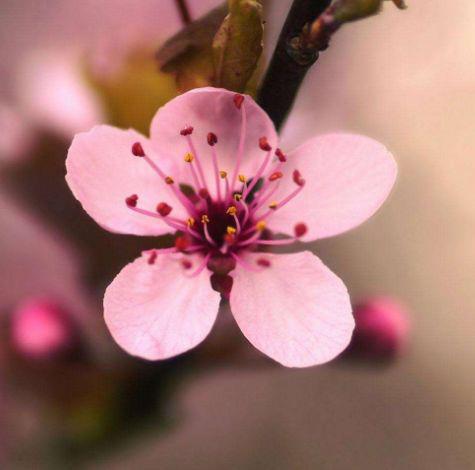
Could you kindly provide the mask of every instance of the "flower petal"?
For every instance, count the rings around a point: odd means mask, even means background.
[[[148,264],[146,256],[142,256],[126,266],[107,288],[104,299],[104,314],[106,323],[116,342],[128,353],[150,360],[165,359],[182,353],[198,345],[209,334],[217,315],[221,296],[210,287],[209,273],[205,270],[195,277],[186,277],[202,260],[199,256],[187,257],[193,264],[192,269],[185,269],[182,255],[159,254],[154,265]]]
[[[103,125],[95,127],[88,132],[76,135],[69,150],[66,162],[67,170],[66,180],[75,196],[81,203],[90,216],[106,229],[115,232],[139,235],[160,235],[171,231],[167,225],[160,220],[135,213],[126,206],[125,199],[132,194],[137,194],[139,198],[138,206],[154,212],[158,202],[166,201],[174,208],[174,216],[184,215],[182,208],[172,199],[171,192],[160,178],[148,165],[145,160],[132,155],[131,148],[134,142],[140,141],[146,152],[150,145],[148,139],[133,130],[122,130],[109,126]],[[171,164],[168,160],[159,162],[164,172],[172,172]]]
[[[332,359],[343,351],[349,343],[354,326],[349,297],[343,282],[309,251],[299,253],[280,255],[265,253],[254,253],[247,256],[246,261],[255,266],[263,263],[262,258],[271,264],[267,267],[263,267],[258,273],[239,267],[232,273],[234,280],[230,298],[231,309],[240,328],[249,341],[258,349],[275,360],[288,367],[305,367],[324,363]]]
[[[185,154],[190,150],[187,143],[187,139],[180,134],[181,130],[188,126],[193,126],[192,140],[203,167],[204,173],[210,187],[210,191],[214,194],[213,166],[211,148],[207,142],[207,135],[211,132],[217,136],[218,141],[214,147],[217,153],[219,169],[227,172],[230,177],[235,167],[241,131],[241,112],[232,101],[236,93],[227,90],[208,87],[193,90],[176,97],[159,110],[152,122],[150,135],[157,152],[161,155],[171,155],[181,163]],[[242,164],[239,172],[249,178],[255,173],[265,157],[265,152],[259,146],[259,138],[265,136],[271,146],[275,148],[277,144],[277,135],[273,124],[267,115],[254,101],[251,97],[245,95],[242,106],[246,114],[247,123],[245,130]],[[190,182],[188,172],[184,172],[182,182]]]
[[[298,169],[306,181],[306,185],[300,194],[270,218],[268,226],[273,230],[283,233],[291,233],[295,224],[302,222],[307,225],[308,231],[302,239],[306,241],[333,236],[353,228],[360,224],[373,215],[386,199],[396,179],[397,167],[393,157],[383,145],[367,137],[348,134],[329,134],[314,138],[299,147],[288,155],[288,164],[294,169]],[[282,185],[281,194],[288,194],[296,187],[291,178],[287,177],[286,181]]]

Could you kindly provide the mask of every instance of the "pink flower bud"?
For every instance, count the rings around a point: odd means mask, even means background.
[[[407,310],[397,301],[388,297],[373,297],[365,300],[354,307],[354,314],[356,326],[351,345],[350,352],[355,352],[368,357],[383,359],[387,359],[392,358],[397,355],[405,348],[410,330],[410,325]]]
[[[73,323],[62,308],[55,302],[45,299],[30,299],[21,304],[13,313],[11,319],[11,340],[14,349],[22,355],[38,359],[44,359],[71,350],[76,341]]]

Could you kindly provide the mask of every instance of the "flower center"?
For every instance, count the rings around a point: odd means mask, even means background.
[[[202,156],[197,153],[193,138],[193,126],[187,126],[178,132],[186,140],[189,151],[183,156],[184,164],[188,166],[192,184],[188,185],[178,185],[172,176],[164,173],[157,163],[158,157],[145,152],[140,142],[135,142],[131,147],[132,154],[143,159],[170,189],[170,200],[158,202],[155,212],[138,207],[140,199],[136,193],[128,197],[125,202],[130,209],[145,216],[157,218],[168,224],[175,233],[175,245],[165,250],[153,251],[149,259],[150,264],[154,263],[158,253],[168,252],[197,253],[203,256],[203,262],[192,275],[199,274],[206,266],[216,274],[226,276],[236,263],[241,263],[245,268],[258,270],[267,268],[270,264],[265,258],[259,259],[256,267],[248,265],[242,256],[242,251],[255,251],[264,245],[283,245],[293,243],[308,231],[304,222],[298,223],[294,228],[294,236],[289,238],[273,240],[267,228],[267,221],[284,206],[299,194],[304,187],[305,181],[298,170],[293,170],[292,177],[296,187],[288,194],[279,200],[274,199],[288,166],[286,155],[278,148],[273,150],[266,137],[262,136],[256,144],[264,154],[263,160],[256,173],[249,178],[240,173],[246,136],[247,118],[243,95],[235,94],[233,100],[236,111],[241,113],[241,126],[235,166],[231,176],[219,168],[219,158],[216,148],[220,137],[211,131],[207,135],[207,143],[210,149],[213,169],[213,191],[211,191],[203,170]],[[188,216],[185,220],[173,217],[173,207],[176,203],[184,207]],[[184,268],[189,270],[192,266],[189,261]]]

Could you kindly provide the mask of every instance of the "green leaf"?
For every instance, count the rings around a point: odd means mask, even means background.
[[[214,84],[214,71],[212,41],[227,13],[227,8],[225,4],[212,10],[206,15],[190,24],[166,41],[156,55],[161,71],[175,75],[177,87],[182,92],[198,87]]]
[[[229,12],[215,36],[212,44],[214,68],[214,85],[238,92],[243,92],[255,70],[263,49],[263,34],[262,7],[258,0],[228,0]]]

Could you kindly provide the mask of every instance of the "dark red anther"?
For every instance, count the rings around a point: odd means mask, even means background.
[[[210,197],[210,195],[207,189],[205,188],[201,188],[198,192],[199,196],[203,199],[209,199]]]
[[[294,232],[296,237],[299,238],[306,234],[308,230],[308,228],[306,224],[304,223],[297,223],[294,227]]]
[[[275,154],[278,158],[281,163],[282,161],[282,163],[287,161],[287,157],[286,156],[282,151],[280,148],[277,148],[275,152]]]
[[[175,240],[175,247],[180,251],[185,251],[191,244],[191,240],[189,236],[185,235],[179,235]]]
[[[187,259],[183,259],[181,262],[184,269],[188,270],[192,268],[193,265],[191,261]]]
[[[168,205],[168,204],[164,202],[161,202],[157,205],[156,210],[161,216],[165,217],[171,213],[172,209],[172,207]]]
[[[272,148],[268,142],[267,138],[264,136],[259,138],[259,146],[262,150],[266,151],[270,151]]]
[[[126,205],[129,207],[136,207],[138,199],[138,195],[137,194],[133,194],[125,199]]]
[[[186,136],[191,135],[194,129],[192,126],[188,126],[184,128],[180,131],[180,133],[182,136]]]
[[[237,109],[241,109],[242,104],[244,100],[244,96],[240,94],[235,94],[233,98],[233,101]]]
[[[299,186],[303,186],[305,183],[305,179],[303,179],[299,171],[300,170],[294,170],[293,175],[293,181]]]
[[[145,156],[145,153],[143,148],[140,142],[135,142],[132,146],[131,151],[134,156],[143,157]]]
[[[266,267],[266,268],[271,266],[271,262],[266,258],[260,258],[257,260],[257,264],[262,267]]]
[[[210,146],[214,146],[218,141],[216,134],[209,132],[207,136],[207,141]]]
[[[268,177],[269,181],[274,181],[278,179],[282,178],[283,174],[282,172],[278,171],[277,171],[273,173]]]
[[[153,265],[155,262],[157,258],[157,252],[154,250],[149,253],[148,261],[147,259],[147,261],[149,265]]]

